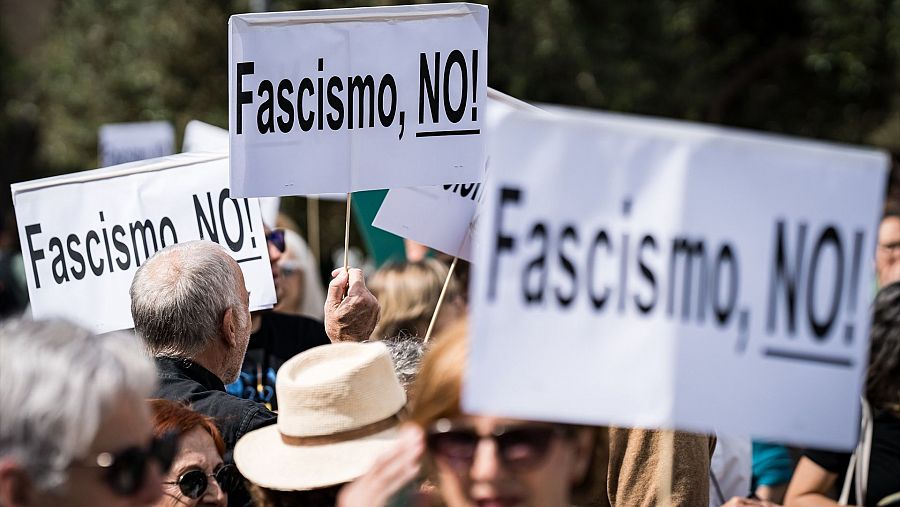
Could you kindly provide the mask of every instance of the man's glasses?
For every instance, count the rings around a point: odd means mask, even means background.
[[[461,472],[469,469],[473,464],[478,446],[482,439],[491,439],[495,442],[499,458],[503,465],[514,472],[528,470],[540,464],[546,457],[554,439],[569,434],[566,427],[555,425],[535,423],[521,423],[495,426],[489,435],[480,435],[471,427],[459,426],[447,419],[441,419],[431,426],[426,437],[427,446],[434,457],[445,461],[451,466]]]
[[[136,446],[114,453],[105,452],[99,454],[93,459],[82,460],[78,465],[89,467],[98,467],[104,470],[104,480],[113,492],[122,496],[130,496],[142,489],[146,475],[147,467],[151,459],[156,461],[160,466],[161,473],[166,473],[173,462],[178,449],[178,433],[170,432],[158,437],[153,438],[149,445],[143,448]]]
[[[271,243],[279,252],[284,253],[286,248],[285,239],[285,231],[282,229],[274,229],[266,234],[266,238],[267,242]]]
[[[203,496],[207,491],[209,484],[208,478],[213,477],[224,492],[229,493],[233,491],[237,486],[239,482],[239,477],[233,464],[227,464],[218,469],[214,474],[207,474],[201,470],[197,469],[190,470],[180,475],[176,482],[165,482],[162,484],[176,484],[184,496],[191,499],[197,499]]]

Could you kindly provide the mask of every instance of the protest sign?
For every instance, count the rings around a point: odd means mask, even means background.
[[[482,177],[469,183],[453,183],[436,186],[394,188],[388,192],[373,222],[374,226],[456,257],[471,261],[471,245],[476,207],[481,200]],[[540,110],[524,102],[489,88],[487,94],[485,125],[485,136],[489,138],[492,130],[505,115],[517,110],[527,110],[536,112]]]
[[[104,167],[169,155],[175,152],[174,148],[175,134],[171,124],[164,121],[142,122],[107,124],[100,127],[98,147],[100,166]]]
[[[473,340],[463,403],[466,411],[540,420],[723,432],[817,447],[849,449],[857,440],[860,386],[867,359],[873,249],[885,182],[887,158],[880,152],[688,124],[592,113],[562,114],[544,118],[517,112],[506,117],[490,140],[491,170],[476,233],[474,284],[470,298],[473,315]]]
[[[266,240],[257,199],[228,199],[228,165],[226,156],[207,154],[182,154],[168,157],[11,185],[33,315],[37,319],[61,315],[82,324],[98,333],[132,327],[129,290],[136,269],[158,250],[175,243],[200,239],[211,240],[221,244],[241,266],[250,295],[250,310],[269,308],[276,302]]]
[[[229,20],[229,115],[231,143],[231,189],[235,196],[266,196],[315,194],[476,181],[481,177],[484,153],[482,129],[487,83],[487,7],[473,4],[439,4],[236,15]]]

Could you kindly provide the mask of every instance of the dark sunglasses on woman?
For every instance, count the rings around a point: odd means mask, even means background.
[[[266,234],[266,238],[267,242],[271,243],[279,252],[284,253],[286,248],[285,239],[285,231],[282,229],[274,229]]]
[[[135,446],[113,453],[107,452],[101,453],[90,459],[80,460],[75,466],[95,467],[103,469],[104,480],[114,493],[123,496],[131,496],[143,488],[146,476],[147,467],[151,459],[159,464],[161,473],[165,474],[170,467],[178,450],[178,433],[170,432],[158,437],[154,437],[146,447]]]
[[[455,469],[462,471],[472,467],[478,446],[482,439],[493,439],[496,445],[498,456],[503,465],[512,471],[524,471],[538,466],[546,457],[554,439],[571,435],[570,428],[566,426],[537,423],[516,423],[495,426],[488,435],[479,435],[473,427],[460,424],[447,419],[440,419],[430,427],[426,439],[428,449],[435,458],[444,460]]]
[[[209,484],[209,477],[213,477],[224,492],[229,493],[235,489],[239,482],[239,477],[234,465],[228,464],[221,467],[212,474],[207,474],[203,471],[198,469],[192,469],[180,475],[176,481],[172,482],[165,482],[162,484],[177,484],[182,494],[191,499],[197,499],[203,496],[207,491]]]

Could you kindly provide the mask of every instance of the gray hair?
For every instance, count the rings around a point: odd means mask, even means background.
[[[224,248],[210,241],[191,241],[172,245],[158,252],[136,271],[130,290],[132,315],[136,331],[141,337],[152,354],[189,358],[194,357],[210,345],[221,332],[222,317],[228,308],[242,308],[243,294],[238,294],[235,288],[237,283],[235,270]]]
[[[382,340],[389,350],[396,374],[403,388],[408,392],[414,382],[419,370],[419,366],[427,348],[426,344],[419,338],[403,334],[402,335],[389,339]]]
[[[0,457],[10,457],[24,469],[37,489],[44,492],[57,489],[67,481],[66,470],[73,460],[84,457],[95,438],[104,415],[124,394],[140,400],[149,396],[156,387],[155,367],[133,334],[111,333],[98,336],[63,320],[35,321],[16,319],[0,324],[0,449]]]

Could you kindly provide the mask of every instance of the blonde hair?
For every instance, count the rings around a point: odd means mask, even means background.
[[[381,316],[378,324],[371,335],[371,339],[378,340],[404,335],[424,337],[449,269],[441,262],[431,257],[419,261],[396,264],[388,264],[377,271],[368,282],[369,288],[381,305]],[[460,296],[459,284],[451,278],[444,301],[445,305],[451,303]]]

